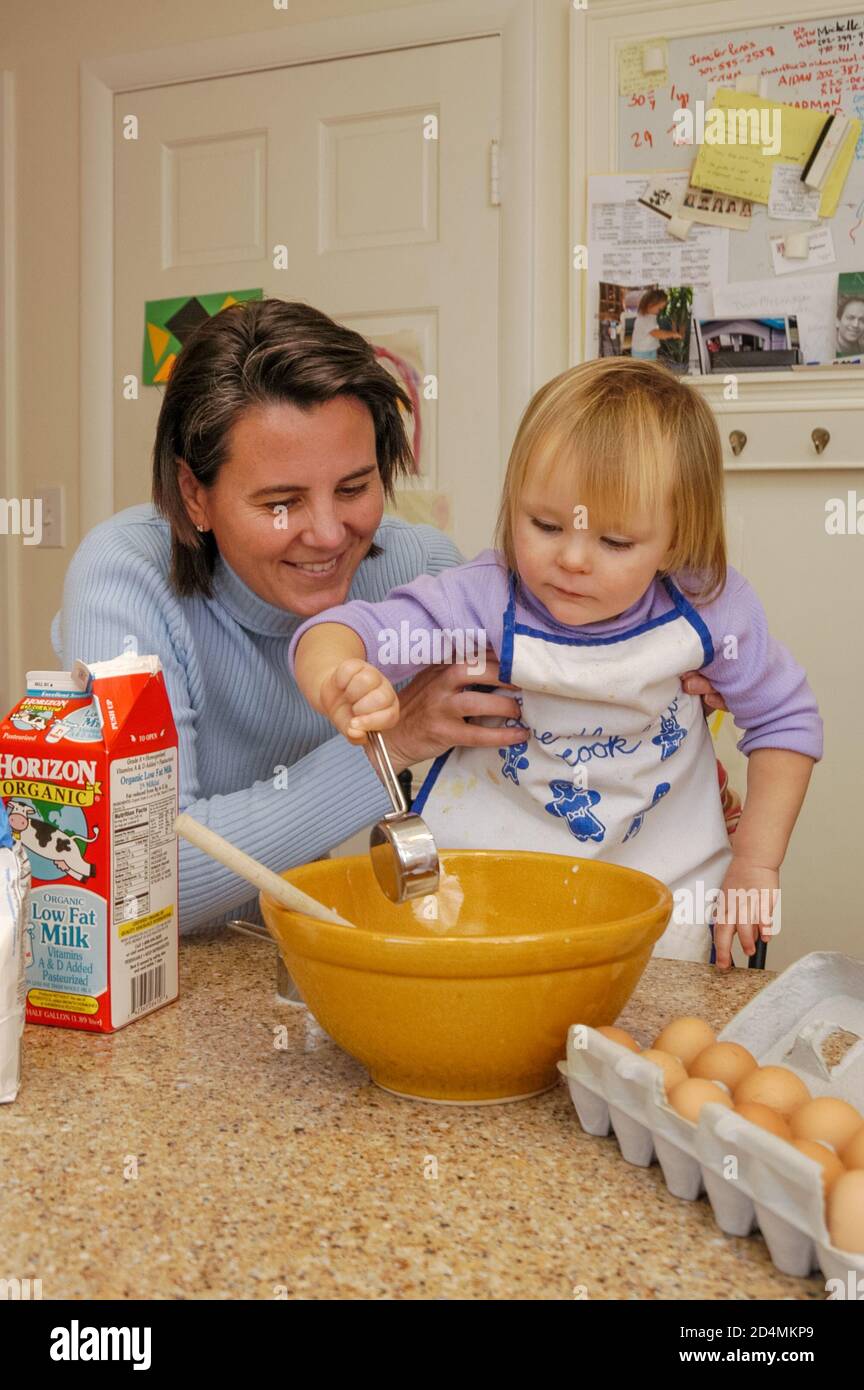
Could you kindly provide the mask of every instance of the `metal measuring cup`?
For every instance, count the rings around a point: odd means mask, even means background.
[[[377,770],[393,804],[394,810],[373,826],[370,836],[370,856],[377,881],[385,895],[395,903],[437,892],[439,886],[440,870],[437,848],[432,834],[420,816],[409,810],[400,784],[393,769],[382,735],[377,731],[369,731],[367,736]]]

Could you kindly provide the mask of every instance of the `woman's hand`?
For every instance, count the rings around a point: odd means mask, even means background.
[[[706,677],[695,671],[684,672],[680,678],[685,692],[692,695],[702,696],[706,715],[715,710],[728,710],[724,699],[713,687]]]
[[[504,695],[470,690],[465,687],[478,683],[476,670],[463,664],[427,668],[421,672],[399,693],[400,719],[387,741],[394,768],[398,772],[415,763],[439,756],[454,746],[501,747],[524,741],[525,727],[491,727],[465,722],[467,718],[490,717],[521,719],[521,707],[515,699]],[[481,683],[491,685],[499,685],[499,666],[497,661],[488,659]],[[519,687],[507,686],[512,691]]]
[[[323,711],[339,731],[354,743],[364,741],[367,731],[391,729],[399,721],[399,701],[393,686],[373,665],[359,658],[350,658],[341,662],[321,686],[320,698]]]
[[[759,865],[739,857],[733,857],[723,882],[713,934],[716,951],[716,965],[721,971],[732,968],[731,948],[736,932],[747,957],[754,955],[757,939],[767,942],[778,928],[773,925],[779,902],[779,871],[775,868]]]

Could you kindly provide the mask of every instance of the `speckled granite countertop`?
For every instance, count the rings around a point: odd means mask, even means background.
[[[596,1139],[582,1133],[564,1084],[540,1097],[512,1105],[460,1109],[411,1103],[378,1090],[362,1068],[325,1037],[306,1011],[279,1003],[275,991],[275,951],[228,933],[181,946],[181,1001],[105,1038],[37,1025],[25,1029],[24,1083],[17,1102],[0,1108],[0,1277],[41,1278],[43,1298],[368,1298],[571,1299],[576,1285],[596,1299],[822,1299],[824,1280],[782,1277],[771,1264],[762,1237],[726,1238],[718,1230],[706,1199],[690,1204],[667,1194],[658,1165],[644,1171],[624,1163],[614,1138]],[[652,961],[620,1022],[646,1044],[672,1016],[694,1012],[720,1028],[772,975],[743,969],[721,978],[707,965]]]

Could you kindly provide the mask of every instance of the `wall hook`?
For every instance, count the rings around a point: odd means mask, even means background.
[[[811,438],[817,455],[821,455],[826,448],[830,440],[830,432],[823,428],[817,427],[811,432]]]

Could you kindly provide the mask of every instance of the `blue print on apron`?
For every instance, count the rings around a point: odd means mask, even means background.
[[[576,839],[581,842],[589,840],[600,842],[605,838],[606,828],[592,809],[601,801],[601,793],[588,789],[582,789],[562,780],[556,780],[549,784],[553,800],[544,807],[551,814],[563,818]]]
[[[711,902],[711,891],[721,886],[731,855],[720,799],[715,758],[700,699],[682,691],[680,673],[706,665],[714,658],[710,635],[699,615],[669,578],[661,580],[673,604],[670,613],[612,637],[569,637],[547,633],[516,621],[515,578],[511,575],[500,662],[500,680],[519,686],[520,720],[476,719],[489,727],[523,727],[526,739],[508,748],[455,748],[435,762],[414,803],[443,848],[511,848],[601,858],[653,874],[674,891],[688,889],[693,903]],[[693,960],[712,959],[711,924],[705,920],[677,922],[673,919],[653,954]]]
[[[501,771],[504,778],[509,778],[515,785],[519,784],[518,771],[529,768],[529,760],[525,755],[528,745],[527,740],[498,750],[499,754],[505,761]]]

